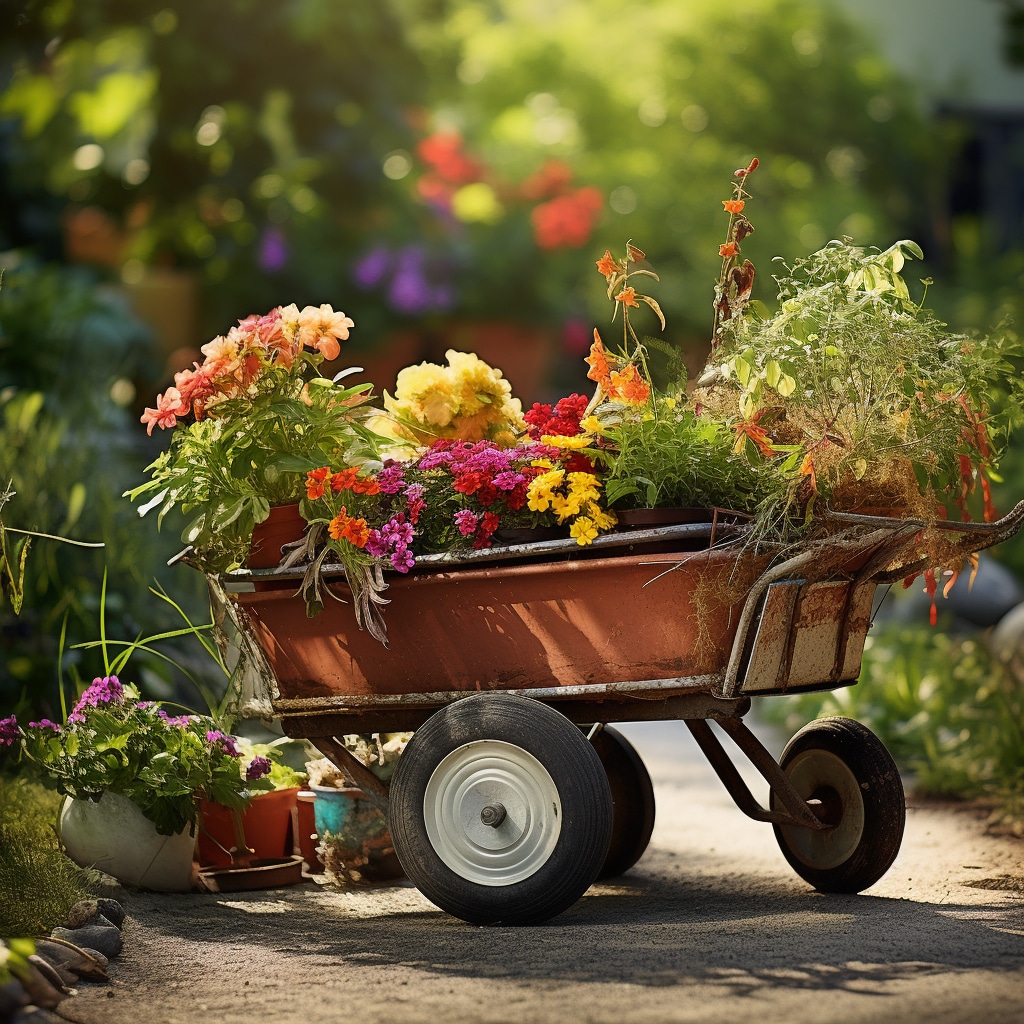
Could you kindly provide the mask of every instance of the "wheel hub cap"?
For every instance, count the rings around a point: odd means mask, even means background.
[[[531,876],[545,864],[556,845],[561,830],[561,805],[553,779],[538,759],[520,747],[501,741],[483,740],[461,746],[442,759],[428,781],[424,798],[424,820],[427,834],[436,853],[447,866],[467,880],[491,886],[509,885]]]

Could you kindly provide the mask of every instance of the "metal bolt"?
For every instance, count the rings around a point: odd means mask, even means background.
[[[481,811],[480,816],[481,822],[485,825],[494,828],[499,827],[506,818],[506,808],[500,803],[486,805]]]

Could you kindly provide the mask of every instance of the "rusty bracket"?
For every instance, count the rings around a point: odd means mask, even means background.
[[[731,737],[752,764],[766,780],[785,810],[770,810],[762,807],[752,794],[705,719],[686,719],[684,722],[737,806],[743,813],[755,820],[784,825],[795,825],[820,830],[830,827],[814,814],[812,808],[800,795],[772,756],[740,718],[719,719],[719,724]]]
[[[356,784],[364,793],[369,801],[387,817],[389,813],[389,787],[382,781],[349,751],[343,744],[333,737],[318,736],[307,741],[341,770],[349,774]]]

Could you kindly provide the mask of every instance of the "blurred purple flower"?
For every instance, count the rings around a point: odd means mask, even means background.
[[[230,756],[237,757],[241,756],[241,753],[237,747],[234,738],[219,730],[211,730],[206,733],[206,740],[212,745],[218,746],[222,751]]]
[[[48,729],[57,732],[61,732],[61,726],[53,721],[44,718],[38,721],[29,722],[29,727],[32,728]]]
[[[269,273],[277,272],[285,267],[289,260],[289,251],[286,238],[280,228],[272,226],[266,229],[261,240],[258,257],[258,263],[262,270]]]
[[[363,289],[373,288],[383,281],[391,266],[391,252],[384,246],[377,246],[358,260],[353,269],[353,279],[356,285]]]

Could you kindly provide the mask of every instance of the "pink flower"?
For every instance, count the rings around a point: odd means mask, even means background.
[[[14,714],[8,717],[0,720],[0,748],[11,746],[20,739],[21,734]]]
[[[177,388],[171,386],[165,393],[157,397],[157,405],[156,409],[147,407],[140,418],[141,422],[147,426],[147,434],[151,435],[154,426],[158,426],[162,429],[173,428],[177,422],[177,417],[187,414],[189,406],[182,399],[181,395]]]
[[[224,753],[233,757],[238,757],[242,755],[237,747],[234,738],[219,730],[209,730],[206,734],[206,740],[212,745],[216,746]]]
[[[461,535],[468,537],[473,535],[476,531],[478,523],[478,519],[475,513],[467,508],[455,513],[454,519]]]

